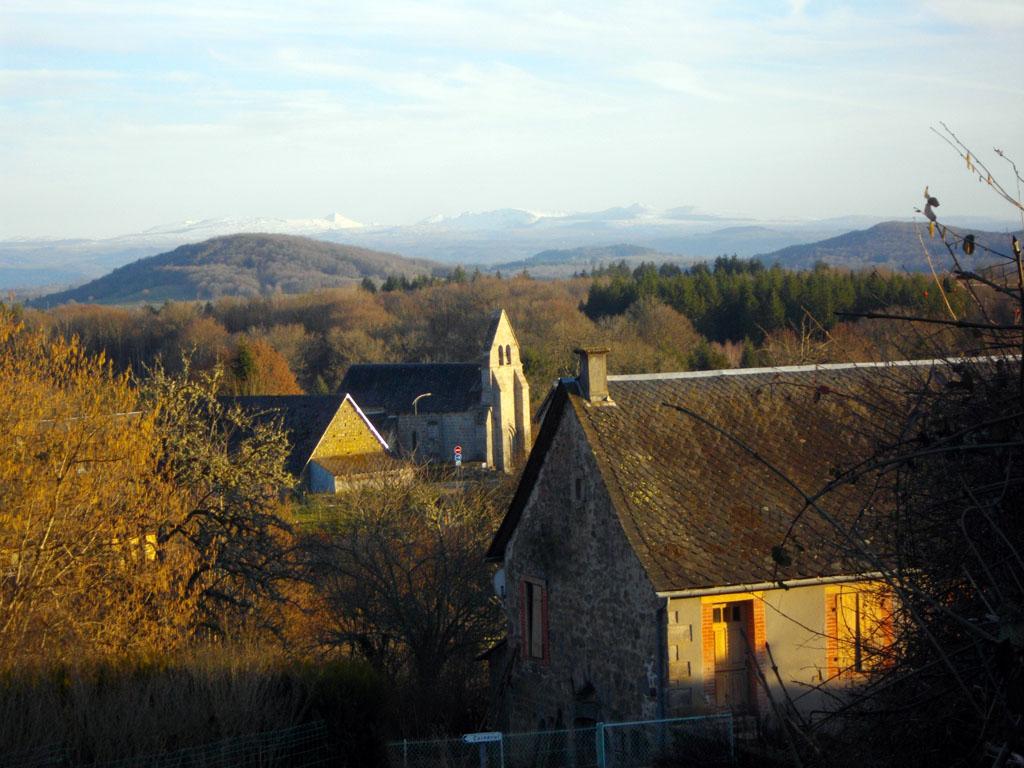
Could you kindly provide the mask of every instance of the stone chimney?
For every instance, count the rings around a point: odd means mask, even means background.
[[[577,379],[582,395],[588,402],[596,404],[612,404],[608,391],[607,376],[607,362],[608,348],[591,348],[578,348],[574,350],[580,361]]]

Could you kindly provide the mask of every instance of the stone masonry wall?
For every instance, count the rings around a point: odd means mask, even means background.
[[[312,454],[311,458],[341,457],[374,453],[383,453],[384,449],[349,401],[345,401],[332,420],[319,444]]]
[[[514,730],[656,717],[658,710],[659,635],[664,632],[663,601],[658,598],[623,533],[572,408],[568,406],[531,498],[506,549],[506,614],[509,618],[509,652],[516,655],[498,705],[506,721],[495,725]],[[524,658],[520,607],[522,579],[539,580],[547,590],[548,658]]]
[[[481,370],[481,384],[485,403],[491,406],[494,417],[492,427],[493,462],[496,468],[508,472],[512,470],[530,444],[529,424],[530,418],[529,388],[523,373],[519,347],[507,316],[503,315],[496,329],[490,346],[485,355],[485,365]]]
[[[399,415],[397,422],[397,434],[400,450],[408,456],[412,451],[414,430],[417,446],[415,454],[418,459],[452,463],[454,445],[462,445],[464,462],[487,462],[486,439],[486,412],[480,409],[463,412],[438,414]]]

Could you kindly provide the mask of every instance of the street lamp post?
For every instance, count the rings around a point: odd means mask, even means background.
[[[413,399],[412,403],[414,410],[414,415],[418,415],[418,401],[423,398],[428,397],[432,395],[429,391],[424,393],[420,394]]]

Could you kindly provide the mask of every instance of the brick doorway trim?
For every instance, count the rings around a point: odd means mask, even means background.
[[[716,707],[717,697],[715,674],[715,642],[713,624],[713,607],[718,604],[739,602],[747,605],[751,608],[745,612],[744,631],[748,641],[752,644],[755,662],[762,671],[766,669],[767,662],[764,603],[762,593],[739,593],[701,597],[701,625],[703,693],[706,701],[712,708]],[[755,671],[750,666],[748,657],[748,672],[750,689],[749,702],[755,712],[766,712],[768,708],[767,695],[758,683]]]

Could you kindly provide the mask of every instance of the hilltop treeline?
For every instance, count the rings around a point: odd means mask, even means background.
[[[144,258],[116,269],[109,274],[73,289],[37,299],[33,302],[36,306],[47,307],[70,301],[107,304],[215,299],[222,296],[256,296],[271,292],[291,294],[352,284],[363,278],[383,279],[392,274],[411,275],[413,280],[445,271],[440,264],[421,259],[408,259],[395,254],[289,235],[259,234],[239,234],[213,238],[204,242],[184,245],[166,253]]]
[[[797,325],[809,314],[825,329],[833,328],[842,312],[860,313],[891,307],[911,308],[918,314],[931,315],[943,311],[943,300],[932,279],[922,274],[882,274],[877,271],[836,270],[820,263],[808,271],[785,270],[777,265],[767,269],[758,259],[745,260],[734,257],[719,257],[711,265],[702,263],[683,270],[676,264],[645,263],[631,270],[624,262],[594,273],[597,278],[582,309],[592,319],[623,314],[640,299],[654,297],[691,319],[699,333],[718,342],[751,339],[761,342],[768,332]],[[943,279],[943,289],[958,309],[963,309],[964,297],[949,277]]]
[[[902,327],[899,339],[893,339],[879,322],[842,322],[836,312],[891,308],[918,314],[941,313],[941,299],[934,283],[921,276],[847,272],[820,267],[802,274],[734,258],[722,258],[709,265],[682,270],[673,265],[609,268],[593,276],[551,281],[460,274],[447,280],[393,281],[386,291],[372,283],[290,296],[275,295],[125,308],[70,304],[46,311],[26,310],[26,319],[65,337],[78,336],[89,352],[104,352],[118,369],[140,372],[160,360],[172,373],[187,354],[195,371],[223,365],[227,391],[242,393],[335,392],[349,365],[364,362],[437,361],[476,361],[491,314],[498,307],[507,309],[521,345],[526,372],[535,393],[544,393],[554,378],[575,371],[574,347],[585,343],[610,345],[612,372],[625,373],[903,357],[915,354],[915,342]],[[960,305],[956,285],[945,285],[951,301]]]

